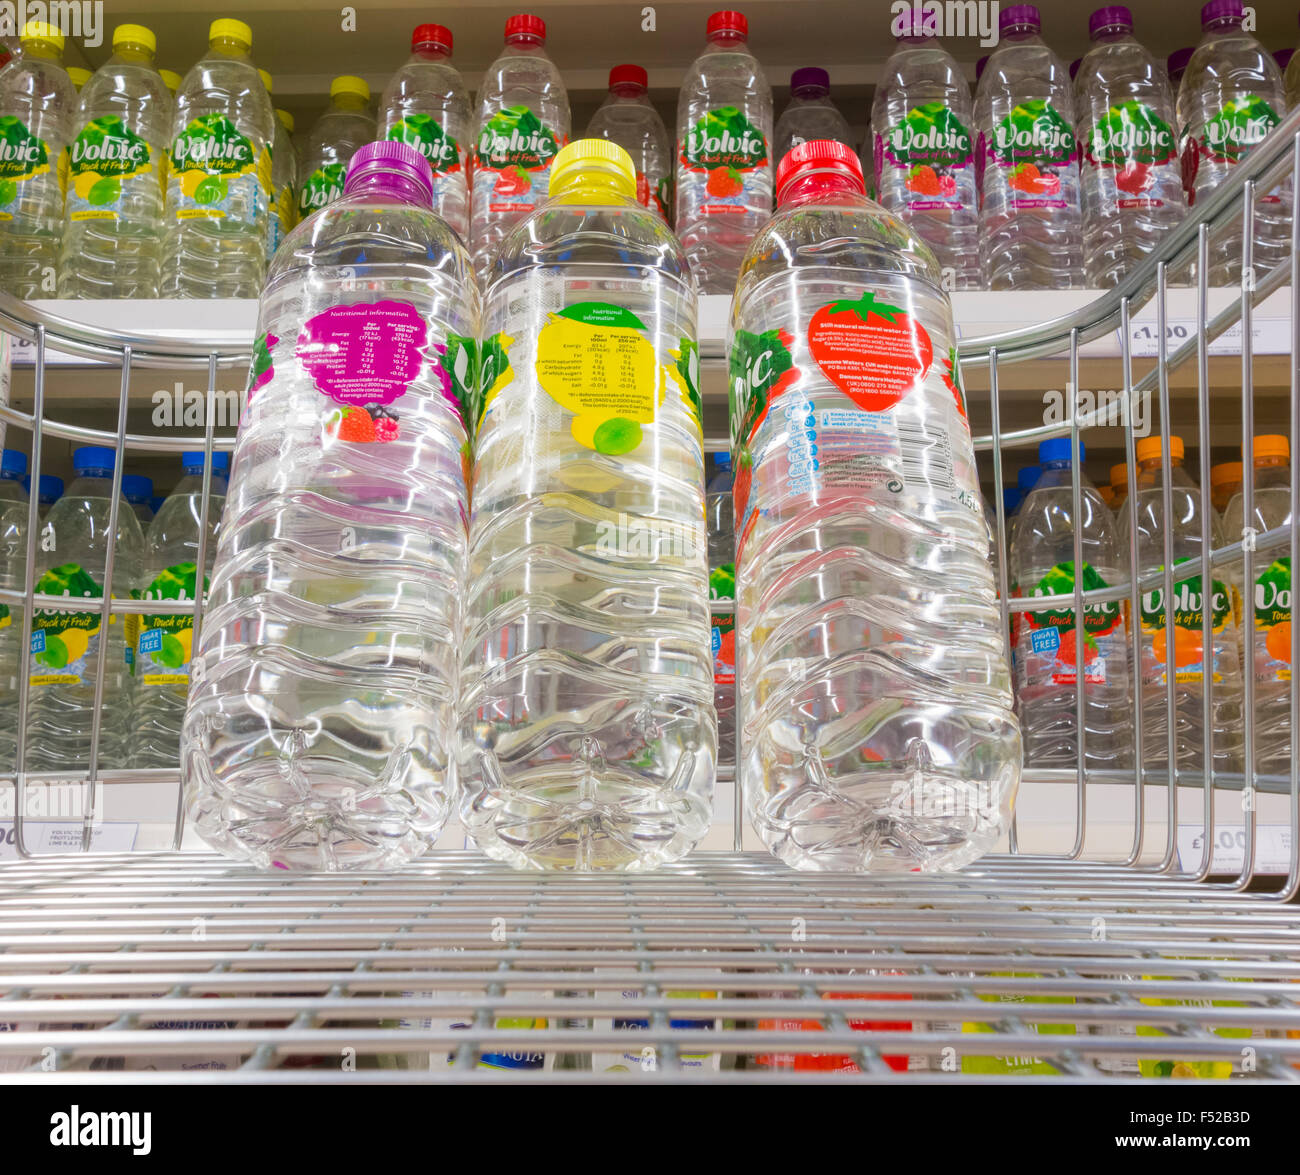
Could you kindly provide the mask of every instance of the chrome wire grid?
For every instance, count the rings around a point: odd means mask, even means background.
[[[262,875],[180,848],[184,821],[178,809],[171,853],[109,855],[88,852],[111,789],[175,774],[102,770],[95,751],[85,774],[57,778],[80,789],[81,853],[33,856],[23,817],[42,777],[0,776],[13,807],[16,860],[0,865],[0,1081],[584,1081],[593,1080],[839,1081],[1138,1080],[1161,1075],[1295,1082],[1300,1076],[1300,768],[1278,775],[1155,766],[1140,706],[1134,708],[1136,767],[1127,773],[1092,770],[1085,755],[1085,688],[1077,699],[1078,769],[1026,771],[1026,785],[1073,784],[1074,848],[1057,856],[1023,854],[1014,828],[1008,852],[954,877],[801,875],[741,849],[739,795],[733,854],[701,853],[651,876],[515,874],[466,853],[438,853],[398,875]],[[1171,432],[1171,371],[1195,368],[1197,436],[1211,437],[1209,343],[1241,324],[1241,387],[1254,389],[1253,311],[1275,291],[1300,289],[1300,218],[1293,218],[1292,259],[1267,275],[1250,270],[1255,196],[1288,181],[1300,193],[1300,112],[1293,113],[1129,279],[1071,316],[961,343],[963,371],[987,370],[992,428],[975,446],[992,458],[997,524],[1006,533],[1002,491],[1006,453],[1102,423],[1077,411],[1063,424],[1004,429],[999,377],[1010,364],[1062,356],[1077,389],[1083,346],[1118,329],[1126,405],[1154,393],[1161,435]],[[117,487],[127,452],[231,449],[211,421],[201,436],[139,435],[127,431],[132,370],[206,368],[209,405],[217,393],[217,371],[247,360],[247,348],[101,331],[0,296],[0,329],[33,345],[32,410],[0,404],[0,421],[30,433],[33,483],[39,478],[43,437],[115,447]],[[71,423],[47,397],[50,351],[121,369],[116,430]],[[1196,333],[1133,378],[1132,318],[1154,301],[1158,338],[1167,340],[1170,280],[1195,262]],[[1115,861],[1087,860],[1091,784],[1132,788],[1132,848]],[[1240,231],[1248,278],[1235,304],[1211,317],[1204,275],[1211,237]],[[1300,563],[1300,532],[1285,528],[1241,536],[1178,569],[1185,576],[1288,551]],[[1256,796],[1281,797],[1287,813],[1290,859],[1282,877],[1261,874]],[[1081,641],[1084,604],[1120,598],[1135,612],[1142,592],[1160,585],[1172,595],[1172,572],[1157,571],[1108,588],[1034,599],[1033,607],[1073,607]],[[1215,874],[1216,798],[1240,796],[1244,859],[1235,877]],[[20,610],[25,648],[34,607],[68,609],[68,601],[33,593],[38,512],[30,509],[25,591],[0,590],[0,601]],[[1202,809],[1200,860],[1184,860],[1151,795],[1175,813],[1179,797]],[[1300,314],[1291,298],[1290,437],[1300,441]],[[108,614],[194,611],[198,629],[203,606],[111,599],[111,560],[101,608]],[[1004,622],[1029,602],[1011,598],[1005,549],[996,561]],[[1253,675],[1246,674],[1245,762],[1254,764]],[[1240,402],[1244,464],[1252,464],[1253,395]],[[29,684],[19,675],[20,762]],[[1291,682],[1291,730],[1300,729],[1300,682]],[[1208,512],[1208,445],[1201,444],[1200,480]],[[1135,436],[1124,436],[1133,494]],[[1300,501],[1300,460],[1292,464],[1292,501]],[[1300,629],[1292,629],[1292,664],[1300,659]],[[1202,761],[1214,763],[1209,732]]]

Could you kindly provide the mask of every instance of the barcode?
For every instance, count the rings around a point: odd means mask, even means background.
[[[900,445],[901,471],[907,488],[921,491],[941,490],[951,493],[955,492],[950,439],[944,430],[929,431],[923,423],[898,419],[897,432]]]

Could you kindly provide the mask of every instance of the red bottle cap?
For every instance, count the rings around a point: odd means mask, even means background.
[[[620,85],[633,85],[639,87],[643,91],[648,89],[648,77],[647,72],[643,67],[632,64],[624,64],[613,67],[609,74],[609,86],[611,90]]]
[[[523,36],[532,38],[544,43],[546,34],[546,26],[544,21],[539,17],[529,14],[516,14],[506,20],[504,36],[507,41],[513,38]]]
[[[831,140],[812,140],[798,145],[785,155],[778,167],[775,182],[778,204],[783,190],[794,178],[811,171],[836,171],[851,179],[859,192],[865,195],[865,185],[861,164],[856,152],[847,145]]]
[[[719,33],[728,32],[737,34],[742,37],[747,37],[748,27],[747,19],[742,12],[730,10],[723,10],[711,14],[706,24],[706,35],[710,38]]]
[[[411,45],[413,50],[422,45],[434,44],[444,49],[450,54],[453,47],[453,38],[450,30],[441,25],[429,23],[420,25],[415,28],[412,35]]]

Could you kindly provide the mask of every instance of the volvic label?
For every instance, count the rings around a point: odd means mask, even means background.
[[[0,119],[0,220],[12,220],[21,185],[50,170],[49,152],[45,142],[31,133],[26,125],[14,115],[2,115]]]
[[[404,142],[418,150],[429,163],[435,177],[462,171],[463,159],[463,149],[432,115],[424,113],[411,113],[391,127],[386,136],[387,140]]]
[[[211,113],[192,120],[174,141],[170,155],[169,208],[177,219],[236,219],[254,225],[269,207],[272,189],[270,149],[265,145],[259,147],[237,129],[225,114]]]
[[[186,685],[189,681],[192,654],[193,616],[182,614],[169,615],[156,614],[142,617],[136,647],[135,673],[147,685]],[[134,592],[133,596],[151,601],[193,602],[196,598],[197,567],[194,562],[181,562],[162,571],[143,593]],[[204,591],[208,586],[208,578],[204,576]]]
[[[1230,101],[1205,124],[1200,141],[1202,151],[1211,161],[1235,164],[1264,139],[1270,130],[1280,122],[1279,115],[1267,101],[1255,95],[1248,95]]]
[[[330,163],[318,168],[303,182],[299,194],[298,208],[300,216],[304,218],[342,197],[346,170],[346,165],[342,163]]]
[[[157,183],[150,146],[145,140],[125,125],[120,116],[110,115],[95,119],[88,123],[70,145],[67,155],[68,181],[68,216],[71,221],[102,220],[118,220],[123,198],[133,181]]]
[[[710,111],[689,129],[681,150],[682,161],[688,169],[699,171],[726,169],[738,172],[750,171],[762,166],[769,160],[766,138],[736,106],[725,106]]]
[[[944,103],[934,102],[914,107],[884,135],[877,135],[875,145],[875,167],[883,180],[886,171],[903,172],[902,185],[909,208],[918,209],[951,205],[962,206],[963,198],[972,199],[973,192],[961,190],[965,179],[963,172],[973,161],[973,144],[970,132]]]
[[[80,685],[91,679],[90,662],[99,649],[100,615],[97,603],[93,611],[67,612],[39,609],[34,612],[30,652],[29,679],[32,686],[52,684]],[[76,563],[69,563],[51,569],[40,576],[35,585],[35,593],[97,601],[103,598],[103,588]]]
[[[1013,643],[1018,657],[1036,655],[1047,666],[1045,673],[1052,684],[1075,684],[1080,665],[1089,684],[1101,684],[1108,680],[1108,663],[1111,657],[1124,655],[1123,645],[1111,636],[1122,639],[1123,608],[1119,601],[1088,602],[1084,606],[1082,649],[1080,649],[1073,608],[1060,606],[1021,614],[1024,632],[1015,626]],[[1028,594],[1032,597],[1071,595],[1075,589],[1074,563],[1069,560],[1052,568]],[[1109,586],[1095,568],[1085,562],[1081,577],[1084,592]],[[1018,597],[1024,594],[1017,584],[1012,594]],[[1027,641],[1029,648],[1021,651],[1021,641]]]
[[[475,190],[482,184],[490,184],[489,211],[529,213],[545,199],[548,191],[550,165],[564,142],[525,105],[501,109],[485,123],[480,133],[475,154]]]
[[[1254,587],[1255,629],[1257,636],[1256,680],[1269,682],[1290,681],[1292,669],[1291,607],[1292,603],[1291,561],[1289,556],[1276,559],[1257,579]],[[1261,639],[1265,656],[1262,660],[1257,656]]]
[[[1166,609],[1163,585],[1143,594],[1140,604],[1140,621],[1143,633],[1150,640],[1156,662],[1161,666],[1162,682],[1172,659],[1177,682],[1195,682],[1203,680],[1203,618],[1206,601],[1200,575],[1175,583],[1172,605],[1174,625],[1174,651],[1170,656],[1166,626]],[[1233,613],[1233,595],[1222,581],[1212,580],[1208,605],[1210,609],[1212,634],[1222,633]],[[1220,674],[1215,670],[1214,681],[1220,681]],[[1212,651],[1211,664],[1217,659]]]
[[[1028,100],[1016,106],[993,130],[991,138],[984,143],[984,175],[987,184],[990,168],[997,175],[1001,175],[1010,191],[1010,204],[1019,209],[1063,209],[1067,205],[1062,195],[1062,175],[1076,159],[1076,140],[1068,123],[1050,103],[1042,100]]]
[[[1090,164],[1118,169],[1133,164],[1149,167],[1161,166],[1174,160],[1177,155],[1177,145],[1173,130],[1152,107],[1132,99],[1110,107],[1091,129],[1084,155]]]

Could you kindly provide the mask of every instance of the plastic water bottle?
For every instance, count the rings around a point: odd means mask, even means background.
[[[1292,571],[1289,546],[1256,555],[1253,564],[1254,628],[1243,603],[1239,603],[1243,647],[1242,666],[1254,666],[1254,751],[1257,769],[1267,774],[1289,774],[1292,760],[1290,701],[1292,666]],[[1228,543],[1241,541],[1247,524],[1260,534],[1279,527],[1291,528],[1293,517],[1290,487],[1289,442],[1284,434],[1254,437],[1254,469],[1253,514],[1248,524],[1244,519],[1244,498],[1238,489],[1224,511],[1223,535]],[[1233,586],[1241,602],[1245,600],[1244,563],[1236,563]],[[1252,632],[1253,640],[1246,642],[1245,633]]]
[[[481,850],[516,866],[570,869],[645,869],[682,856],[705,834],[710,820],[715,744],[695,293],[679,243],[659,216],[636,203],[635,168],[624,149],[602,139],[584,139],[563,149],[553,165],[550,200],[504,241],[486,287],[466,629],[460,698],[462,821]]]
[[[183,731],[182,776],[193,823],[212,846],[267,867],[334,869],[390,867],[419,855],[443,827],[453,785],[450,763],[467,501],[468,436],[465,406],[473,384],[479,305],[467,253],[454,232],[431,211],[432,177],[426,160],[406,143],[380,142],[366,145],[351,159],[343,198],[297,227],[276,257],[260,307],[247,409],[241,422]]]
[[[790,78],[791,96],[790,101],[776,122],[773,134],[775,165],[779,164],[789,150],[803,142],[815,140],[835,140],[850,146],[855,146],[854,136],[847,121],[831,99],[829,73],[820,67],[804,67],[794,71]]]
[[[240,20],[216,20],[209,29],[210,50],[186,75],[176,96],[168,174],[167,229],[161,293],[163,297],[202,298],[257,298],[264,280],[273,180],[272,152],[275,120],[270,98],[250,58],[252,31]]]
[[[54,297],[63,225],[63,197],[59,161],[68,142],[77,106],[76,92],[61,64],[65,38],[54,25],[29,21],[22,29],[21,52],[0,72],[0,290],[24,299]]]
[[[295,125],[293,117],[289,112],[276,108],[274,131],[272,142],[272,166],[271,203],[267,220],[267,254],[268,262],[297,221],[298,155],[291,138]],[[273,80],[268,71],[259,68],[258,73],[266,89],[268,96],[272,95]]]
[[[671,139],[660,115],[648,98],[648,77],[645,69],[637,65],[623,64],[612,68],[609,75],[609,94],[590,120],[586,133],[587,138],[603,138],[615,143],[628,152],[636,169],[637,199],[643,205],[656,211],[671,225],[675,208],[675,166]]]
[[[1081,668],[1085,691],[1085,763],[1091,768],[1124,768],[1132,764],[1132,730],[1127,659],[1128,637],[1122,600],[1084,604],[1082,648],[1076,631],[1076,609],[1067,605],[1013,614],[1012,647],[1018,713],[1023,734],[1026,765],[1075,767],[1079,751],[1075,708]],[[1045,440],[1038,445],[1042,476],[1024,502],[1008,566],[1013,597],[1071,595],[1078,581],[1086,591],[1118,586],[1126,579],[1114,518],[1081,468],[1080,516],[1074,517],[1070,437]],[[1075,567],[1075,530],[1081,535],[1082,568]],[[1080,464],[1085,458],[1084,445],[1079,443]]]
[[[66,216],[57,290],[61,298],[157,298],[160,286],[164,225],[164,190],[161,182],[171,133],[172,100],[153,64],[156,43],[153,31],[138,25],[119,25],[112,34],[113,54],[83,88],[67,159]]]
[[[714,701],[718,722],[718,774],[734,773],[736,762],[736,665],[734,604],[735,581],[734,484],[730,453],[717,453],[713,458],[715,471],[706,488],[706,515],[710,576],[710,601],[713,606],[711,644],[713,659]]]
[[[153,493],[153,483],[150,477],[139,475],[123,475],[121,482],[121,492],[139,521],[143,534],[153,521],[154,513],[151,504]]]
[[[972,289],[980,286],[979,203],[972,100],[962,69],[935,37],[914,21],[910,10],[901,14],[897,46],[884,67],[872,104],[872,156],[878,202],[901,219],[933,250],[942,270],[948,271],[946,289]]]
[[[1085,231],[1085,260],[1088,285],[1105,288],[1118,284],[1185,216],[1173,94],[1160,63],[1134,38],[1132,15],[1126,7],[1099,8],[1090,15],[1089,30],[1093,46],[1083,60],[1075,84],[1081,146],[1082,195]]]
[[[934,256],[897,217],[866,200],[858,157],[838,143],[812,142],[793,149],[778,174],[778,212],[750,247],[733,304],[730,364],[736,516],[742,775],[747,811],[762,839],[778,857],[799,869],[955,869],[993,848],[1007,827],[1022,756],[965,401],[958,377],[951,310]]]
[[[0,456],[0,588],[21,593],[25,588],[25,571],[28,498],[21,481],[27,466],[26,454],[6,448]],[[20,655],[22,613],[19,606],[0,599],[0,774],[12,772],[16,766],[19,674],[23,659]]]
[[[180,740],[193,659],[193,614],[153,614],[141,616],[135,651],[134,764],[135,768],[174,768],[180,761]],[[182,454],[183,475],[151,523],[146,534],[145,574],[139,598],[153,602],[165,600],[193,602],[197,597],[204,454],[200,451]],[[217,529],[226,496],[229,453],[214,453],[212,463],[203,585],[206,592],[217,546]]]
[[[38,538],[35,592],[86,600],[86,611],[35,610],[29,660],[29,718],[25,767],[30,771],[84,771],[90,764],[95,685],[101,655],[105,660],[98,763],[100,769],[129,767],[135,617],[111,616],[106,638],[99,623],[107,554],[115,452],[109,448],[83,447],[73,451],[75,478],[51,510]],[[113,598],[129,598],[137,588],[143,564],[144,541],[137,518],[124,499],[119,497],[113,582]]]
[[[980,242],[983,282],[990,289],[1070,289],[1084,286],[1078,156],[1073,89],[1064,64],[1041,39],[1039,9],[1029,4],[1004,7],[999,14],[1000,40],[976,89],[975,118],[979,136],[977,154],[982,172]]]
[[[40,517],[44,520],[50,507],[62,496],[64,488],[63,480],[55,476],[42,474],[38,484],[38,502]],[[23,477],[22,484],[25,493],[31,494],[31,479],[30,475]]]
[[[1211,0],[1201,10],[1203,36],[1187,66],[1177,97],[1178,118],[1182,128],[1182,171],[1188,206],[1193,209],[1220,185],[1281,120],[1286,111],[1283,77],[1271,55],[1243,25],[1244,11],[1240,0]],[[1254,264],[1259,274],[1264,274],[1290,256],[1290,185],[1288,181],[1257,197],[1255,216]],[[1240,283],[1242,250],[1240,220],[1211,238],[1209,280],[1213,285],[1234,285]]]
[[[1293,51],[1291,56],[1288,60],[1284,72],[1284,90],[1288,112],[1300,104],[1300,60]]]
[[[378,130],[381,138],[402,141],[416,148],[428,160],[434,179],[434,210],[466,241],[469,234],[469,199],[468,166],[473,134],[470,100],[460,73],[451,62],[453,39],[451,31],[438,24],[421,24],[412,34],[410,59],[392,77],[381,98]]]
[[[505,48],[484,74],[476,102],[478,140],[474,150],[470,242],[476,270],[481,280],[485,278],[506,235],[520,219],[530,214],[546,200],[553,160],[569,139],[571,123],[569,99],[559,72],[545,52],[546,24],[538,17],[520,13],[505,21]]]
[[[367,83],[359,77],[345,75],[333,78],[330,88],[330,105],[313,126],[303,156],[301,181],[298,196],[298,216],[303,219],[341,197],[349,160],[360,147],[375,140],[377,135],[376,121],[369,113],[370,92]]]
[[[773,167],[770,152],[773,135],[771,90],[761,66],[747,48],[748,20],[740,12],[726,11],[712,13],[706,24],[707,47],[689,68],[678,96],[675,229],[684,247],[701,293],[732,293],[750,241],[771,215]]]
[[[1142,658],[1135,670],[1135,693],[1140,689],[1143,722],[1143,753],[1146,763],[1168,765],[1167,689],[1173,688],[1176,696],[1176,756],[1180,768],[1204,768],[1203,735],[1203,611],[1207,594],[1211,612],[1212,646],[1207,657],[1213,676],[1213,766],[1220,771],[1241,771],[1242,705],[1239,648],[1231,589],[1222,579],[1212,577],[1210,593],[1203,592],[1203,575],[1174,580],[1174,651],[1169,656],[1163,583],[1142,592],[1138,619],[1142,634]],[[1135,495],[1118,515],[1121,549],[1129,551],[1131,527],[1137,529],[1139,575],[1164,567],[1165,520],[1161,437],[1147,437],[1137,442],[1138,470]],[[1184,444],[1180,437],[1171,437],[1172,550],[1175,563],[1203,555],[1200,491],[1183,468]],[[1218,518],[1209,519],[1212,547],[1224,545]],[[1168,682],[1167,666],[1174,661],[1173,683]]]

